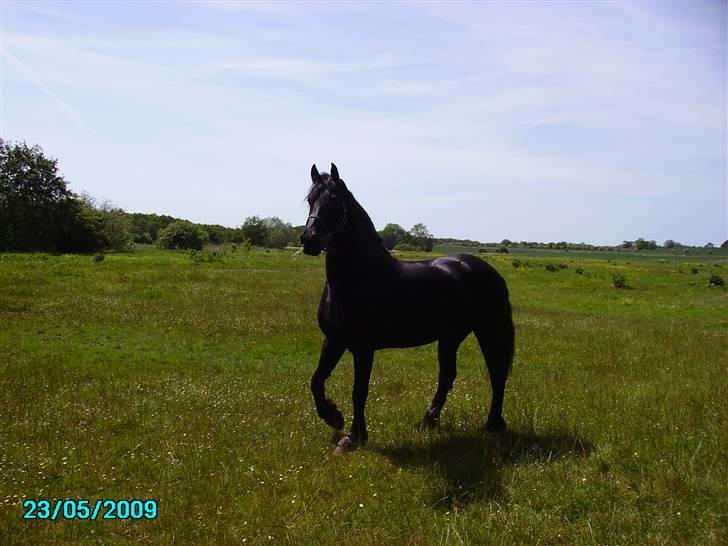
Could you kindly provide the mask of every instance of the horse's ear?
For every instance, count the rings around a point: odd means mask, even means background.
[[[330,173],[331,177],[336,183],[340,183],[341,181],[339,177],[338,169],[334,163],[331,163],[331,169]]]
[[[311,176],[313,183],[321,183],[324,181],[323,180],[317,169],[315,164],[313,164],[311,170]]]

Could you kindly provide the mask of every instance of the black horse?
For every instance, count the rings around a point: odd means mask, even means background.
[[[334,402],[325,396],[325,383],[347,348],[354,356],[353,419],[350,432],[339,441],[337,453],[365,444],[368,438],[365,422],[365,408],[374,353],[377,349],[416,346],[438,341],[439,379],[436,393],[419,426],[425,428],[435,427],[456,376],[456,356],[459,345],[471,331],[475,333],[488,366],[492,389],[492,401],[485,428],[489,431],[503,431],[506,426],[502,413],[505,385],[514,354],[514,329],[506,282],[494,268],[473,255],[462,254],[421,261],[399,261],[386,250],[369,216],[340,179],[336,166],[331,164],[331,174],[319,173],[314,164],[311,170],[312,184],[307,199],[311,209],[301,238],[304,253],[315,256],[326,250],[326,281],[318,312],[319,326],[325,336],[317,368],[311,380],[311,387],[318,414],[325,422],[337,430],[344,428],[344,418]]]

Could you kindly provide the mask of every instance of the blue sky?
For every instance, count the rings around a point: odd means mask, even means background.
[[[239,226],[247,215],[277,216],[296,225],[305,222],[310,165],[327,172],[332,161],[379,228],[392,221],[408,227],[423,221],[434,235],[494,241],[504,239],[614,244],[640,237],[697,244],[728,240],[727,123],[727,11],[725,2],[444,3],[18,2],[4,0],[2,5],[2,138],[37,143],[57,159],[73,190],[110,200],[129,211],[166,213],[200,222]]]

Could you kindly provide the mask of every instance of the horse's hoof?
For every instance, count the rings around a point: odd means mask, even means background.
[[[505,431],[507,427],[506,423],[502,416],[490,416],[487,421],[485,425],[485,431],[492,433],[500,433]]]
[[[420,431],[424,431],[431,430],[435,429],[438,423],[437,419],[432,417],[428,411],[422,419],[418,422],[417,427]]]
[[[343,455],[346,451],[353,451],[357,447],[355,442],[349,435],[345,435],[340,439],[334,452],[334,456],[339,456]]]

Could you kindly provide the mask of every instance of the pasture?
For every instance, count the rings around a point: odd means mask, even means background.
[[[504,414],[510,431],[499,437],[482,432],[491,395],[485,365],[472,335],[459,350],[457,379],[437,431],[419,432],[414,427],[431,399],[437,380],[436,346],[377,352],[368,402],[369,445],[342,457],[333,457],[332,431],[317,417],[308,387],[322,340],[315,318],[324,277],[324,258],[258,250],[196,255],[147,249],[132,253],[107,255],[103,261],[78,255],[0,254],[0,544],[81,543],[412,544],[724,543],[728,534],[726,410],[728,346],[728,288],[708,285],[712,274],[728,279],[728,259],[719,251],[711,255],[562,254],[484,255],[508,280],[516,327],[516,358],[507,388]],[[160,513],[155,520],[44,521],[23,519],[23,499],[157,499]],[[326,386],[350,423],[352,361],[347,354]],[[612,287],[615,272],[626,278],[627,288]]]

